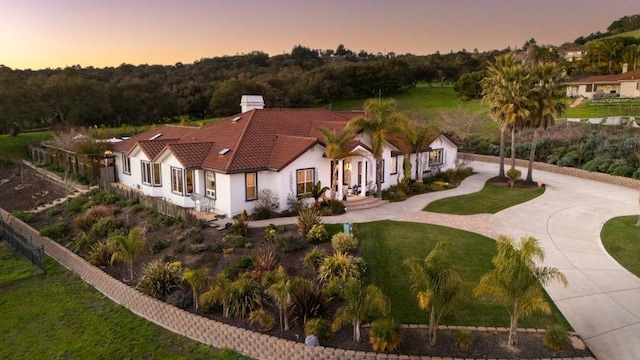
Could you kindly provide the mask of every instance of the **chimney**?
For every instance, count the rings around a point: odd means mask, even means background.
[[[628,70],[628,64],[626,63],[625,62],[622,66],[622,73],[626,73]]]
[[[241,99],[241,103],[240,103],[242,111],[240,112],[244,113],[251,110],[256,109],[263,109],[265,104],[264,103],[263,97],[260,95],[243,95]]]

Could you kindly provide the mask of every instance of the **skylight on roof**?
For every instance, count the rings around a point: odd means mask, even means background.
[[[241,116],[237,116],[233,118],[232,121],[235,122],[239,121],[241,118]]]
[[[226,148],[222,149],[219,153],[219,155],[224,155],[230,151],[230,149],[229,148]]]
[[[159,133],[155,135],[150,138],[149,140],[154,140],[158,138],[163,134]]]

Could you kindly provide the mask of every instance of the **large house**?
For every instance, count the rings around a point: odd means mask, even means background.
[[[567,96],[572,97],[576,97],[581,96],[587,98],[592,98],[596,93],[611,94],[622,97],[631,97],[635,98],[640,97],[640,69],[627,71],[626,64],[623,67],[623,72],[619,74],[609,75],[590,76],[570,82],[567,87]]]
[[[139,134],[114,145],[117,181],[121,184],[140,191],[149,196],[158,197],[177,205],[198,210],[211,210],[229,217],[241,213],[244,209],[251,214],[261,189],[270,189],[279,199],[280,210],[287,209],[287,198],[291,196],[300,197],[310,193],[311,186],[319,180],[323,186],[331,183],[331,160],[326,157],[324,138],[317,129],[322,127],[335,131],[341,130],[351,118],[364,114],[360,112],[334,112],[324,109],[264,109],[261,96],[243,96],[241,113],[200,128],[183,126],[167,125]],[[348,146],[348,151],[357,154],[338,162],[338,182],[334,188],[339,199],[357,192],[361,196],[365,196],[365,191],[355,191],[375,184],[375,160],[372,155],[370,136],[361,132]],[[458,146],[442,134],[429,148],[418,154],[422,172],[453,168]],[[387,143],[383,153],[383,189],[396,184],[402,176],[403,155],[395,145]],[[411,160],[415,167],[416,154],[411,154]]]

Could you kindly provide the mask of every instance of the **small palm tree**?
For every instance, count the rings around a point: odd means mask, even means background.
[[[325,186],[326,187],[322,187],[321,183],[319,180],[318,182],[312,185],[310,191],[311,189],[310,195],[314,200],[314,208],[318,208],[319,204],[319,199],[323,197],[325,195],[326,191],[330,190],[330,188]]]
[[[275,274],[275,282],[269,287],[267,291],[274,299],[278,307],[280,324],[281,331],[289,331],[288,315],[291,298],[291,293],[293,285],[292,279],[288,277],[283,267],[280,265]]]
[[[317,129],[325,138],[325,153],[328,158],[332,160],[331,179],[332,188],[331,195],[331,199],[336,199],[336,192],[334,186],[338,183],[337,172],[337,168],[340,161],[348,157],[358,155],[357,153],[348,151],[345,148],[348,142],[352,140],[355,136],[353,129],[346,127],[339,131],[334,131],[321,127]]]
[[[410,269],[409,276],[412,282],[411,290],[415,293],[420,309],[428,311],[430,315],[429,322],[429,344],[435,345],[437,337],[437,329],[440,319],[443,315],[451,306],[459,295],[461,287],[462,281],[458,274],[454,271],[448,260],[448,254],[445,242],[439,242],[424,260],[416,258],[409,259],[404,263]]]
[[[360,280],[350,279],[340,285],[340,295],[345,301],[345,305],[337,309],[332,326],[332,330],[336,332],[345,325],[351,323],[353,327],[353,338],[354,342],[359,342],[361,338],[360,333],[360,325],[362,321],[370,317],[383,317],[388,315],[390,311],[389,299],[385,296],[379,288],[374,285],[365,286]]]
[[[187,269],[183,272],[183,278],[189,285],[191,287],[193,296],[195,309],[198,310],[199,308],[199,303],[198,299],[201,291],[206,286],[209,281],[208,272],[210,271],[206,268],[203,268],[195,270]]]
[[[559,281],[566,286],[567,282],[566,277],[556,268],[536,265],[544,260],[544,252],[534,237],[523,237],[517,246],[510,237],[502,235],[497,239],[497,253],[493,260],[494,269],[482,276],[479,285],[473,290],[476,296],[488,294],[503,303],[509,312],[510,316],[509,345],[516,345],[517,325],[518,319],[537,311],[551,313],[550,305],[545,301],[541,286],[555,280]]]
[[[218,273],[215,280],[215,285],[210,285],[209,290],[200,295],[199,303],[205,308],[205,311],[217,304],[222,305],[223,317],[228,318],[230,314],[230,289],[231,281],[226,277],[224,273]]]
[[[129,272],[130,280],[133,281],[134,275],[133,266],[136,258],[144,249],[146,245],[146,242],[143,229],[139,227],[136,227],[131,230],[127,236],[121,235],[113,236],[108,240],[115,245],[115,250],[111,258],[112,265],[116,261],[122,261],[126,266]]]

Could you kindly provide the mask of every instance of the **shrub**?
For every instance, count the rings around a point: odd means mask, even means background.
[[[261,220],[268,219],[272,217],[272,213],[270,209],[269,208],[261,207],[255,207],[252,213],[251,218],[254,220]]]
[[[254,277],[259,280],[261,280],[266,272],[273,271],[277,268],[279,264],[279,260],[273,252],[269,251],[267,252],[263,252],[256,255],[255,260],[253,265]]]
[[[357,258],[345,253],[337,252],[336,253],[325,258],[319,268],[319,279],[324,282],[328,283],[334,280],[361,279],[362,273]]]
[[[174,291],[166,297],[166,302],[172,305],[181,309],[186,309],[192,302],[191,298],[188,293],[181,289],[179,289]]]
[[[110,265],[112,256],[115,251],[115,247],[112,242],[104,241],[99,241],[91,246],[87,254],[87,259],[92,265],[96,266],[105,267]]]
[[[230,229],[231,233],[236,235],[247,236],[249,232],[248,221],[248,217],[247,212],[243,210],[243,212],[233,218],[233,223]]]
[[[75,236],[67,246],[70,250],[77,254],[78,254],[82,255],[86,246],[90,244],[92,242],[89,236],[85,233],[80,233]]]
[[[209,250],[209,245],[205,244],[191,244],[189,247],[189,252],[192,254],[198,254],[206,251]]]
[[[275,241],[275,246],[277,250],[283,253],[293,252],[300,249],[304,247],[304,240],[302,236],[296,233],[290,232],[287,232],[276,235]]]
[[[174,249],[174,253],[179,254],[184,252],[186,247],[185,244],[177,244]]]
[[[517,169],[512,169],[509,169],[506,174],[508,179],[509,179],[510,185],[512,187],[514,186],[515,182],[519,180],[521,176],[521,171]]]
[[[60,240],[67,236],[71,231],[70,226],[65,222],[60,222],[50,225],[46,225],[42,227],[39,233],[41,236],[48,237],[55,240]]]
[[[236,318],[245,318],[250,312],[262,307],[264,301],[263,296],[263,292],[259,285],[244,275],[231,283],[228,290],[229,308],[230,313],[233,313]]]
[[[274,242],[276,235],[285,231],[285,227],[283,226],[277,226],[273,224],[269,224],[265,229],[264,231],[264,235],[265,241],[270,242]]]
[[[565,350],[569,349],[571,345],[571,341],[569,337],[568,331],[563,326],[559,325],[555,325],[548,328],[546,333],[543,339],[544,346],[552,350],[558,351]]]
[[[297,219],[298,228],[304,237],[312,229],[314,225],[322,224],[322,219],[318,210],[314,207],[299,212]]]
[[[245,272],[250,269],[253,265],[254,259],[250,257],[240,257],[232,264],[224,270],[224,274],[227,279],[232,280],[236,279],[241,273]]]
[[[164,301],[169,294],[182,287],[183,269],[180,262],[164,263],[158,260],[156,260],[146,264],[143,268],[143,273],[139,282],[136,288],[148,295],[160,300]]]
[[[98,191],[94,197],[96,202],[102,204],[114,204],[119,200],[120,200],[116,195],[108,191]]]
[[[289,193],[287,197],[287,205],[290,213],[294,215],[299,215],[299,213],[307,208],[305,204],[303,199],[299,197],[292,193]]]
[[[151,254],[157,254],[168,247],[170,244],[170,240],[168,239],[157,239],[150,243],[149,250]]]
[[[324,260],[327,255],[324,251],[316,246],[306,254],[303,261],[306,266],[317,270]]]
[[[308,241],[315,244],[323,242],[327,240],[329,235],[323,224],[317,224],[312,227],[305,237],[307,241]]]
[[[62,212],[60,207],[52,207],[47,213],[48,216],[51,217],[55,217],[61,214],[61,212]]]
[[[26,223],[30,223],[35,221],[37,216],[35,213],[27,211],[16,211],[12,213],[13,216],[21,220]]]
[[[136,204],[132,206],[131,205],[130,212],[132,214],[136,214],[140,212],[145,211],[146,207],[140,204]]]
[[[212,245],[212,251],[215,253],[223,253],[223,250],[224,248],[222,244],[218,242],[217,242]]]
[[[344,253],[352,251],[358,247],[358,241],[353,234],[347,234],[343,232],[338,233],[333,235],[331,241],[333,249],[337,252],[342,252]]]
[[[264,332],[272,330],[275,324],[275,318],[273,314],[264,310],[262,307],[249,313],[249,323],[258,331]]]
[[[270,216],[272,213],[276,213],[279,208],[279,201],[278,196],[274,192],[269,189],[263,189],[259,190],[257,199],[255,203],[254,215],[258,210]]]
[[[199,230],[195,229],[190,229],[187,233],[187,238],[190,244],[200,244],[204,241],[202,235]]]
[[[464,329],[461,329],[457,330],[454,336],[454,344],[461,349],[465,350],[469,348],[473,345],[473,339],[470,332],[468,330]]]
[[[86,197],[80,196],[79,197],[75,197],[68,200],[67,200],[64,211],[69,214],[77,213],[80,212],[80,211],[87,201]]]
[[[230,236],[225,236],[224,241],[228,242],[234,245],[234,247],[239,248],[243,248],[248,247],[247,245],[251,244],[251,239],[245,236],[237,235],[231,235],[230,233]]]
[[[307,320],[307,321],[304,327],[305,336],[315,335],[319,340],[328,340],[333,337],[333,333],[331,329],[331,323],[327,319],[319,318],[314,318]]]
[[[90,230],[90,234],[95,237],[104,237],[110,234],[115,230],[121,229],[122,225],[121,221],[116,218],[112,216],[108,216],[100,219],[92,226]]]
[[[304,325],[309,318],[319,317],[326,312],[329,302],[328,298],[322,287],[319,283],[315,283],[310,280],[301,278],[295,278],[293,281],[293,285],[291,295],[291,313],[294,321],[302,321]]]
[[[426,190],[426,186],[425,184],[420,182],[417,182],[412,185],[413,192],[420,194],[425,192]]]
[[[372,323],[370,331],[370,338],[369,338],[373,351],[379,351],[388,353],[396,350],[400,345],[401,340],[400,333],[400,327],[393,319],[387,318],[383,318]]]
[[[343,214],[346,212],[344,203],[343,202],[336,199],[330,199],[327,203],[328,208],[330,209],[332,214],[336,215]]]

